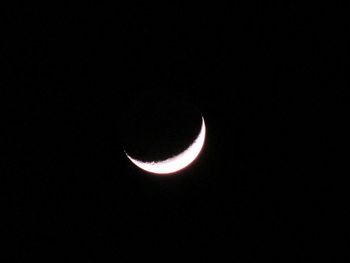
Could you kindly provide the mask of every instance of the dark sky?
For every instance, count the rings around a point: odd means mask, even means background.
[[[319,245],[332,240],[340,248],[345,247],[337,236],[339,224],[329,225],[332,218],[341,220],[347,211],[339,204],[344,195],[338,166],[343,160],[337,149],[342,143],[341,135],[344,131],[345,89],[349,86],[345,66],[348,60],[346,16],[342,5],[336,8],[273,4],[241,2],[231,7],[180,4],[171,6],[96,4],[73,5],[19,6],[5,9],[2,16],[1,65],[0,94],[5,106],[1,142],[7,156],[1,160],[1,198],[6,221],[2,228],[10,246],[15,249],[11,263],[44,257],[49,263],[58,260],[85,262],[104,262],[154,258],[167,259],[177,257],[184,260],[188,257],[202,261],[209,257],[252,262],[271,260],[312,261],[316,254],[331,259],[341,253],[329,254]],[[146,99],[153,94],[189,103],[201,112],[207,123],[207,140],[202,154],[194,164],[177,175],[168,177],[153,176],[133,167],[124,154],[127,134],[140,134],[142,117],[137,129],[127,124],[133,111],[155,106]],[[170,127],[183,135],[191,124],[182,124],[187,113],[181,117],[169,113],[177,124]],[[148,150],[154,144],[146,141]]]

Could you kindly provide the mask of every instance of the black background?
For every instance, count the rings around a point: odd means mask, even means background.
[[[179,4],[158,6],[149,4],[124,6],[86,3],[79,5],[18,6],[4,9],[1,47],[1,95],[3,111],[1,144],[6,157],[2,159],[1,194],[4,223],[1,230],[12,250],[12,262],[22,262],[43,257],[49,262],[56,260],[75,260],[82,262],[126,261],[137,258],[186,259],[190,256],[198,260],[223,258],[251,262],[274,260],[311,261],[318,255],[332,259],[341,253],[330,253],[329,241],[343,249],[344,230],[339,226],[347,211],[340,203],[345,198],[339,166],[345,159],[339,153],[345,126],[345,90],[348,86],[346,67],[348,52],[346,13],[342,5],[334,9],[319,6],[243,3],[236,2],[232,7]],[[187,169],[174,176],[158,177],[143,172],[132,165],[124,155],[125,134],[130,132],[124,122],[137,99],[153,92],[181,97],[201,111],[207,123],[207,137],[205,147],[199,159]]]

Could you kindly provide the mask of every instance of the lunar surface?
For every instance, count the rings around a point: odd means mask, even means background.
[[[125,151],[126,155],[133,164],[147,172],[157,174],[168,174],[175,173],[187,167],[197,158],[201,151],[204,145],[206,133],[206,128],[204,119],[202,116],[202,122],[200,131],[197,137],[191,145],[185,150],[179,154],[170,158],[161,161],[153,162],[155,161],[149,162],[144,162],[140,160],[135,159],[132,157]]]

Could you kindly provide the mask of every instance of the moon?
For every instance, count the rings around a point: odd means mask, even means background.
[[[154,161],[150,162],[143,162],[139,160],[133,158],[124,151],[128,159],[135,165],[145,171],[150,173],[159,174],[168,174],[175,173],[187,167],[197,158],[201,151],[204,145],[206,134],[206,130],[205,121],[202,115],[202,122],[200,131],[197,137],[191,145],[185,150],[179,154],[170,158],[161,161],[155,162]]]

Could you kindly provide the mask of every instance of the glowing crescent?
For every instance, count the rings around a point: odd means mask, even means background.
[[[133,163],[140,168],[148,172],[158,174],[168,174],[177,172],[183,169],[193,162],[197,158],[203,147],[205,139],[206,131],[205,122],[202,116],[202,122],[201,129],[199,134],[195,140],[186,150],[179,154],[175,156],[165,160],[157,162],[144,162],[135,159],[131,157],[125,152],[126,155],[131,161]]]

